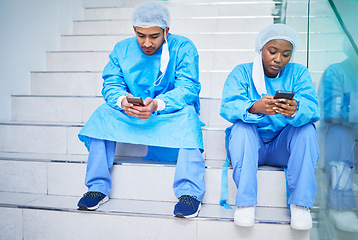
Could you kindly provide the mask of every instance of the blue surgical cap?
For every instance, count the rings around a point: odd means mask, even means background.
[[[132,18],[132,22],[133,26],[138,27],[136,26],[143,27],[149,27],[156,26],[160,27],[164,29],[170,25],[170,14],[168,9],[163,5],[157,2],[144,2],[135,7],[133,11]]]
[[[293,48],[293,50],[297,49],[298,44],[299,40],[298,33],[292,28],[284,24],[273,24],[263,29],[258,35],[256,41],[255,52],[260,53],[265,44],[272,40],[275,40],[280,39],[288,41],[292,44]]]

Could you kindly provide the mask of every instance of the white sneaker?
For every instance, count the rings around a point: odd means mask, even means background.
[[[239,226],[247,227],[251,227],[254,226],[255,222],[255,206],[251,206],[247,207],[236,207],[234,215],[234,223]]]
[[[358,219],[356,215],[351,211],[346,209],[345,210],[341,209],[343,210],[329,210],[328,218],[329,216],[329,218],[337,228],[343,231],[350,232],[358,232]]]
[[[291,204],[290,206],[291,214],[291,226],[293,229],[300,230],[308,230],[312,228],[312,218],[310,213],[310,209],[307,207],[299,206]]]

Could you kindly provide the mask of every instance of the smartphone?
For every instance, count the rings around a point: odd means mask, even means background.
[[[276,93],[274,97],[274,99],[282,99],[280,98],[292,100],[294,96],[294,92],[290,91],[285,91],[279,90],[277,91],[276,92]]]
[[[136,106],[144,106],[143,99],[140,97],[127,97],[129,96],[126,97],[128,102],[131,103]]]

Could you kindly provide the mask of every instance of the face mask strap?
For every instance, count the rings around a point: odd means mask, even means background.
[[[167,42],[167,38],[166,29],[164,29],[164,41],[162,47],[162,51],[160,69],[160,75],[153,84],[155,86],[159,86],[165,74],[166,70],[169,60],[169,45]]]

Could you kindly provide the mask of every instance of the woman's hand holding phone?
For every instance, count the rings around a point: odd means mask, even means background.
[[[252,105],[253,106],[249,109],[249,113],[255,114],[259,114],[272,115],[277,114],[275,110],[273,109],[274,105],[272,103],[273,96],[271,95],[266,95],[264,96]]]
[[[295,114],[295,113],[297,109],[297,103],[294,98],[294,92],[290,91],[279,91],[281,90],[277,91],[272,101],[276,106],[272,108],[277,112],[275,113],[280,114],[287,117],[290,117]]]
[[[287,117],[290,117],[296,113],[297,107],[297,103],[294,98],[292,100],[286,99],[274,99],[272,100],[275,105],[275,107],[273,107],[273,110],[275,110],[277,114],[280,114]]]
[[[271,95],[265,95],[260,99],[252,105],[253,106],[249,109],[249,113],[256,114],[260,114],[271,115],[280,114],[284,116],[289,117],[296,113],[297,108],[297,104],[294,98],[292,98],[292,100],[282,98],[276,99]]]

